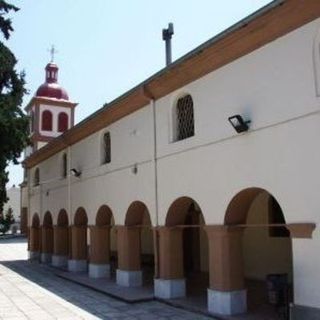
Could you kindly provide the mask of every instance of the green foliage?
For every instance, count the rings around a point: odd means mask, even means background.
[[[0,231],[3,235],[4,234],[9,230],[11,225],[15,222],[15,220],[13,216],[13,211],[11,207],[9,207],[4,215],[2,212],[0,215]]]
[[[7,201],[6,189],[5,187],[8,180],[8,173],[6,169],[10,161],[17,164],[21,153],[28,143],[28,117],[24,114],[20,108],[24,94],[26,93],[24,77],[24,73],[18,73],[15,68],[17,61],[13,53],[0,40],[0,212],[3,208],[3,204]],[[5,39],[8,39],[13,29],[11,24],[11,20],[4,16],[9,12],[19,10],[14,6],[9,4],[4,1],[0,0],[0,36],[2,32]]]

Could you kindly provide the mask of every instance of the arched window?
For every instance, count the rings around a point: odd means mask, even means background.
[[[102,147],[102,164],[109,163],[111,162],[111,141],[110,132],[105,132],[103,136]]]
[[[34,175],[34,186],[38,186],[40,183],[40,173],[39,168],[36,168]]]
[[[45,110],[42,114],[42,130],[47,131],[52,131],[52,115],[51,111],[47,110]]]
[[[62,157],[62,177],[65,178],[67,177],[67,166],[68,168],[67,159],[67,155],[65,152]]]
[[[194,136],[194,120],[193,101],[191,95],[186,95],[178,99],[176,106],[175,112],[176,122],[176,141],[182,140],[188,138],[192,136]]]
[[[68,116],[65,112],[61,112],[60,114],[59,112],[58,119],[58,132],[63,132],[67,130],[68,128]]]

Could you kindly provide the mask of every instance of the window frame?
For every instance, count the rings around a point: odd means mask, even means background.
[[[45,111],[44,109],[41,115],[41,130],[44,131],[53,131],[53,112],[47,109]],[[50,115],[50,118],[46,119],[45,120],[45,115]],[[44,124],[48,125],[48,127],[48,128],[46,128],[45,128]],[[49,128],[50,127],[50,129],[47,129]]]
[[[195,121],[194,104],[194,100],[191,94],[189,93],[185,93],[183,94],[178,96],[174,103],[173,109],[172,112],[172,142],[177,142],[189,139],[195,136]],[[179,103],[182,102],[182,104],[184,99],[191,99],[192,128],[188,130],[192,131],[191,132],[191,134],[183,136],[181,132],[182,130],[181,125],[182,127],[182,122],[179,118]],[[182,109],[183,105],[181,105]],[[181,120],[181,115],[180,118]]]
[[[112,153],[111,148],[112,150],[111,141],[111,135],[110,131],[105,131],[102,133],[101,140],[101,165],[107,164],[111,163]],[[108,138],[108,143],[106,143],[106,135]]]

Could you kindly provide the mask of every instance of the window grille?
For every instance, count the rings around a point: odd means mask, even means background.
[[[103,156],[103,163],[110,163],[111,161],[111,142],[110,133],[108,132],[106,132],[103,137],[103,147],[104,151]]]
[[[192,136],[194,136],[194,120],[193,101],[191,95],[186,95],[178,100],[177,103],[176,109],[177,115],[176,113],[177,119],[177,140],[182,140]]]
[[[62,177],[65,178],[67,177],[67,156],[64,152],[62,160]]]

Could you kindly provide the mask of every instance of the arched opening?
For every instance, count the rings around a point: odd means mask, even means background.
[[[247,292],[248,312],[257,315],[263,312],[264,315],[268,314],[270,319],[278,319],[277,313],[282,312],[285,316],[288,312],[288,308],[293,296],[293,273],[292,250],[292,243],[289,231],[283,226],[286,222],[280,205],[273,195],[261,188],[248,188],[235,195],[228,206],[225,217],[225,225],[232,226],[239,225],[243,227],[242,243],[243,263],[239,268],[243,268],[243,275]],[[271,284],[275,281],[280,291],[272,295],[268,295],[268,284],[270,289]]]
[[[142,272],[143,270],[144,283],[148,284],[152,283],[154,275],[154,248],[152,226],[150,215],[148,209],[144,203],[140,201],[134,201],[129,207],[127,211],[125,222],[125,226],[139,226],[140,234],[140,249],[141,267]]]
[[[53,250],[53,225],[51,212],[47,211],[44,216],[43,220],[42,231],[42,243],[41,258],[41,262],[46,263],[52,262],[51,261]]]
[[[99,209],[97,213],[96,218],[95,225],[90,227],[90,257],[89,272],[89,276],[95,278],[110,277],[111,269],[111,262],[113,271],[115,261],[111,259],[111,225],[113,218],[112,212],[110,208],[106,205],[102,205]]]
[[[180,237],[183,239],[176,238],[176,242],[181,241],[181,252],[182,250],[181,269],[182,277],[186,279],[186,294],[189,300],[202,298],[206,299],[206,293],[208,286],[208,274],[209,270],[208,263],[208,241],[206,233],[204,229],[205,221],[200,207],[192,198],[186,197],[181,197],[174,201],[169,208],[166,218],[166,226],[171,227],[176,226],[176,232],[180,232]]]
[[[75,214],[71,234],[71,258],[68,263],[69,271],[86,271],[87,267],[88,248],[87,229],[88,220],[86,212],[84,208],[81,207],[77,209]]]
[[[68,114],[64,112],[60,112],[58,116],[58,132],[63,132],[67,130],[68,130]]]
[[[53,250],[54,254],[52,258],[52,263],[54,266],[61,267],[66,265],[71,250],[70,246],[69,235],[69,221],[67,212],[62,208],[59,212],[57,219],[57,226],[54,227],[54,245]]]
[[[41,127],[43,131],[52,131],[52,119],[53,117],[51,111],[47,110],[44,110],[42,114],[42,125]]]
[[[40,226],[40,219],[38,214],[34,212],[32,219],[30,228],[29,239],[30,249],[29,253],[29,257],[31,260],[40,258],[39,257],[39,253],[41,248],[41,242],[40,235],[41,237]]]
[[[80,207],[81,208],[78,208],[75,214],[74,219],[74,225],[77,226],[87,226],[88,220],[86,212],[84,208]]]
[[[118,227],[117,235],[118,257],[117,282],[118,284],[126,286],[141,286],[143,283],[151,285],[154,273],[154,261],[153,240],[153,236],[149,211],[145,204],[140,201],[134,201],[128,208],[125,219],[125,226],[121,227]]]

